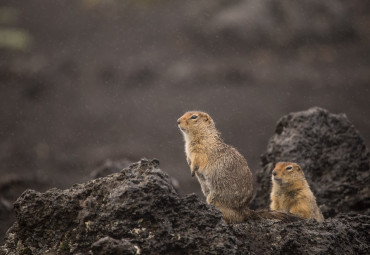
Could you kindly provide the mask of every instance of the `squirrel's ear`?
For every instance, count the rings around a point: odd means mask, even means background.
[[[298,171],[302,171],[301,167],[298,165],[297,164],[297,169]]]
[[[198,114],[200,115],[199,116],[206,121],[208,121],[209,118],[207,114],[202,112]]]

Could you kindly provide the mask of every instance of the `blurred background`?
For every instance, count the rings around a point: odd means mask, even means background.
[[[178,189],[183,194],[195,192],[202,197],[197,181],[192,179],[185,159],[183,139],[175,121],[187,110],[202,110],[210,113],[226,141],[236,147],[247,159],[252,170],[259,169],[259,161],[280,117],[290,112],[304,110],[314,106],[323,107],[334,113],[345,113],[361,133],[368,147],[370,142],[370,2],[366,0],[303,0],[299,1],[249,0],[72,0],[60,1],[38,0],[0,0],[0,241],[12,221],[12,203],[26,187],[43,191],[51,187],[63,188],[92,178],[91,172],[109,159],[127,164],[143,157],[159,159],[163,170],[178,181]]]

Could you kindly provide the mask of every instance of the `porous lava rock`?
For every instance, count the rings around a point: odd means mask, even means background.
[[[13,204],[16,199],[22,194],[22,192],[28,188],[30,188],[44,191],[50,188],[50,184],[45,181],[38,178],[22,176],[13,175],[12,173],[7,175],[1,175],[0,180],[0,245],[2,245],[4,240],[5,233],[9,227],[13,224],[15,220],[15,216],[13,210]]]
[[[5,246],[0,250],[6,254],[37,254],[54,253],[68,254],[72,253],[115,254],[125,250],[127,254],[172,254],[178,250],[187,253],[198,253],[203,250],[208,250],[212,252],[237,249],[237,239],[233,239],[230,231],[217,210],[200,201],[194,194],[181,198],[172,186],[168,175],[159,169],[157,160],[149,161],[143,160],[117,173],[81,184],[77,184],[66,190],[51,189],[44,193],[31,190],[25,191],[15,203],[14,207],[17,221],[8,232]]]
[[[221,215],[214,207],[206,204],[192,194],[181,198],[172,186],[168,175],[158,168],[158,160],[142,160],[119,172],[81,184],[77,184],[66,190],[51,189],[43,193],[32,190],[25,191],[15,203],[16,222],[8,231],[5,245],[0,248],[0,254],[206,254],[367,254],[370,250],[370,217],[365,215],[342,215],[319,223],[313,220],[304,220],[287,223],[283,223],[275,220],[255,221],[231,225],[226,224]]]
[[[271,173],[276,163],[280,161],[287,161],[299,163],[304,171],[307,180],[325,217],[334,216],[339,213],[358,212],[370,215],[370,178],[369,153],[362,138],[354,126],[348,119],[345,114],[332,114],[321,108],[315,107],[308,110],[289,114],[283,117],[278,121],[275,133],[268,143],[267,150],[262,156],[262,169],[256,171],[255,176],[257,184],[255,186],[256,196],[252,204],[252,208],[267,208],[269,204],[269,192],[271,188]]]

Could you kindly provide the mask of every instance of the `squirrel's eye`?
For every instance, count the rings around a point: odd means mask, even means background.
[[[292,166],[289,166],[285,169],[288,170],[292,170]]]
[[[192,114],[191,119],[196,119],[197,117],[197,115],[193,115]]]

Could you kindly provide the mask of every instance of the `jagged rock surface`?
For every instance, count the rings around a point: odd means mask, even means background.
[[[43,194],[29,189],[15,202],[16,222],[8,231],[5,245],[0,248],[0,254],[280,254],[288,252],[298,254],[367,254],[370,250],[370,217],[365,215],[341,215],[333,219],[328,219],[319,224],[313,220],[285,223],[269,220],[263,221],[253,221],[242,224],[227,225],[217,210],[201,201],[194,195],[180,197],[171,185],[168,175],[159,169],[157,160],[149,161],[143,160],[117,173],[84,183],[75,185],[66,190],[51,189]]]
[[[2,245],[5,233],[15,220],[15,216],[13,212],[13,204],[16,199],[20,196],[25,189],[30,188],[41,190],[45,191],[46,189],[50,188],[49,184],[43,180],[40,180],[40,178],[30,178],[23,176],[18,176],[10,174],[8,175],[1,175],[0,182],[0,245]]]
[[[316,197],[325,217],[353,211],[370,215],[370,178],[369,153],[360,134],[344,114],[332,114],[321,108],[314,107],[306,111],[291,113],[283,117],[278,121],[274,136],[270,140],[267,147],[267,151],[262,157],[262,168],[254,174],[258,184],[255,186],[256,196],[252,204],[252,208],[267,208],[269,204],[269,190],[271,190],[271,173],[276,163],[280,161],[292,161],[301,165],[312,190]]]
[[[170,183],[169,177],[157,167],[157,161],[150,162],[143,160],[139,164],[135,164],[119,173],[114,174],[82,184],[74,185],[71,189],[65,190],[52,189],[44,193],[28,190],[24,192],[14,205],[17,221],[7,234],[7,241],[2,251],[18,254],[29,252],[33,254],[44,254],[48,252],[73,253],[81,252],[86,253],[90,251],[95,254],[112,254],[125,250],[127,254],[134,254],[140,251],[143,254],[171,254],[178,249],[184,252],[195,253],[207,249],[214,251],[218,250],[217,245],[238,248],[231,238],[231,234],[218,211],[200,201],[195,195],[180,198]]]

